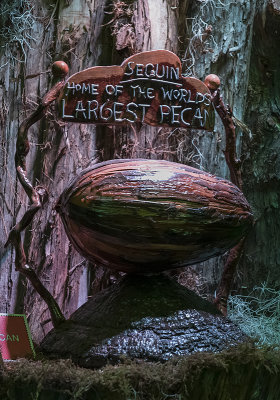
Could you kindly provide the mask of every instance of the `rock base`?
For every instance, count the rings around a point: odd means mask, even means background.
[[[187,355],[199,352],[219,352],[233,345],[244,342],[248,339],[237,326],[220,314],[214,306],[194,293],[164,275],[144,276],[130,276],[124,277],[116,284],[100,293],[86,303],[75,312],[68,321],[57,330],[53,330],[46,336],[41,344],[42,351],[50,356],[62,358],[71,358],[81,366],[89,368],[98,368],[110,363],[117,363],[125,357],[150,361],[166,361],[175,356]]]

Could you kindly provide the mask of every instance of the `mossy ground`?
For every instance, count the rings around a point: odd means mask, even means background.
[[[53,400],[79,399],[124,400],[163,400],[167,399],[184,400],[279,400],[280,396],[280,353],[270,349],[256,349],[251,345],[246,344],[218,354],[202,353],[175,359],[165,363],[135,362],[124,359],[122,364],[114,366],[108,366],[99,370],[91,370],[77,367],[69,360],[61,360],[51,361],[46,359],[36,360],[22,360],[15,362],[6,363],[5,371],[1,373],[0,400],[28,399]]]

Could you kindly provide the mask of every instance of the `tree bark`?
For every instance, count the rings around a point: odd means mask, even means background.
[[[245,284],[249,289],[254,283],[265,282],[272,287],[279,287],[280,283],[279,274],[280,261],[279,252],[280,235],[279,224],[280,200],[279,196],[280,182],[279,134],[280,130],[280,90],[279,81],[280,53],[279,49],[280,37],[279,25],[280,21],[280,9],[279,2],[273,0],[262,3],[254,20],[254,31],[248,91],[248,97],[246,108],[245,121],[252,133],[252,137],[244,136],[242,152],[243,156],[243,169],[244,191],[254,209],[256,222],[254,228],[246,241],[246,250],[240,264],[240,273]]]

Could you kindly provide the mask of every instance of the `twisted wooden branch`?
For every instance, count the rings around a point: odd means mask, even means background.
[[[62,323],[65,319],[56,301],[40,280],[35,271],[26,264],[26,257],[21,238],[21,233],[32,221],[35,215],[42,206],[47,197],[47,193],[45,188],[41,186],[34,187],[28,178],[26,168],[26,157],[30,148],[28,137],[28,130],[32,125],[44,117],[50,105],[59,95],[65,83],[65,77],[68,72],[68,66],[62,61],[54,63],[53,70],[54,76],[60,79],[43,98],[42,102],[34,113],[22,122],[19,128],[17,138],[15,160],[16,169],[19,180],[30,200],[31,204],[21,219],[13,228],[10,233],[5,246],[6,247],[11,243],[15,249],[15,262],[16,270],[20,272],[29,279],[35,289],[47,304],[50,311],[52,321],[55,328]]]
[[[0,349],[0,372],[4,370],[4,364],[2,354]]]
[[[205,83],[211,92],[212,102],[224,126],[226,135],[226,147],[224,151],[225,157],[230,173],[231,181],[242,190],[241,163],[239,159],[237,159],[236,152],[236,136],[235,125],[233,121],[233,115],[232,110],[229,105],[225,106],[221,96],[219,87],[220,85],[220,78],[212,73],[205,78]],[[216,297],[214,302],[219,310],[225,315],[227,314],[227,303],[235,272],[243,250],[245,238],[242,238],[238,244],[230,250],[224,268],[220,282],[216,292]]]
[[[226,147],[224,151],[225,156],[227,164],[229,168],[231,180],[234,184],[242,190],[241,165],[240,159],[237,159],[236,152],[236,139],[235,126],[233,120],[233,115],[232,110],[229,105],[225,106],[221,97],[219,88],[215,93],[212,97],[212,102],[217,112],[221,119],[225,129],[226,135]]]

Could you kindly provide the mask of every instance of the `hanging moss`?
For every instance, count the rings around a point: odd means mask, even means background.
[[[254,338],[259,346],[274,346],[280,350],[280,341],[280,290],[275,288],[268,287],[266,282],[263,282],[260,287],[256,286],[250,294],[246,295],[240,295],[230,296],[228,304],[229,311],[228,315],[231,321],[237,324],[245,334],[252,338]]]
[[[6,370],[2,373],[0,381],[0,400],[30,399],[47,400],[89,399],[116,400],[162,400],[166,399],[185,400],[280,400],[280,353],[269,349],[256,349],[251,345],[243,345],[229,351],[217,354],[203,353],[175,359],[165,363],[132,362],[124,358],[123,363],[116,366],[108,366],[100,370],[89,370],[75,366],[70,360],[56,361],[45,360],[35,361],[21,360],[17,362],[6,364]]]
[[[2,0],[0,3],[0,45],[5,51],[6,56],[11,65],[18,60],[16,56],[16,49],[20,50],[22,59],[21,62],[26,62],[27,55],[26,50],[32,48],[32,45],[35,40],[34,33],[33,31],[36,19],[33,14],[33,10],[34,6],[30,0]]]

